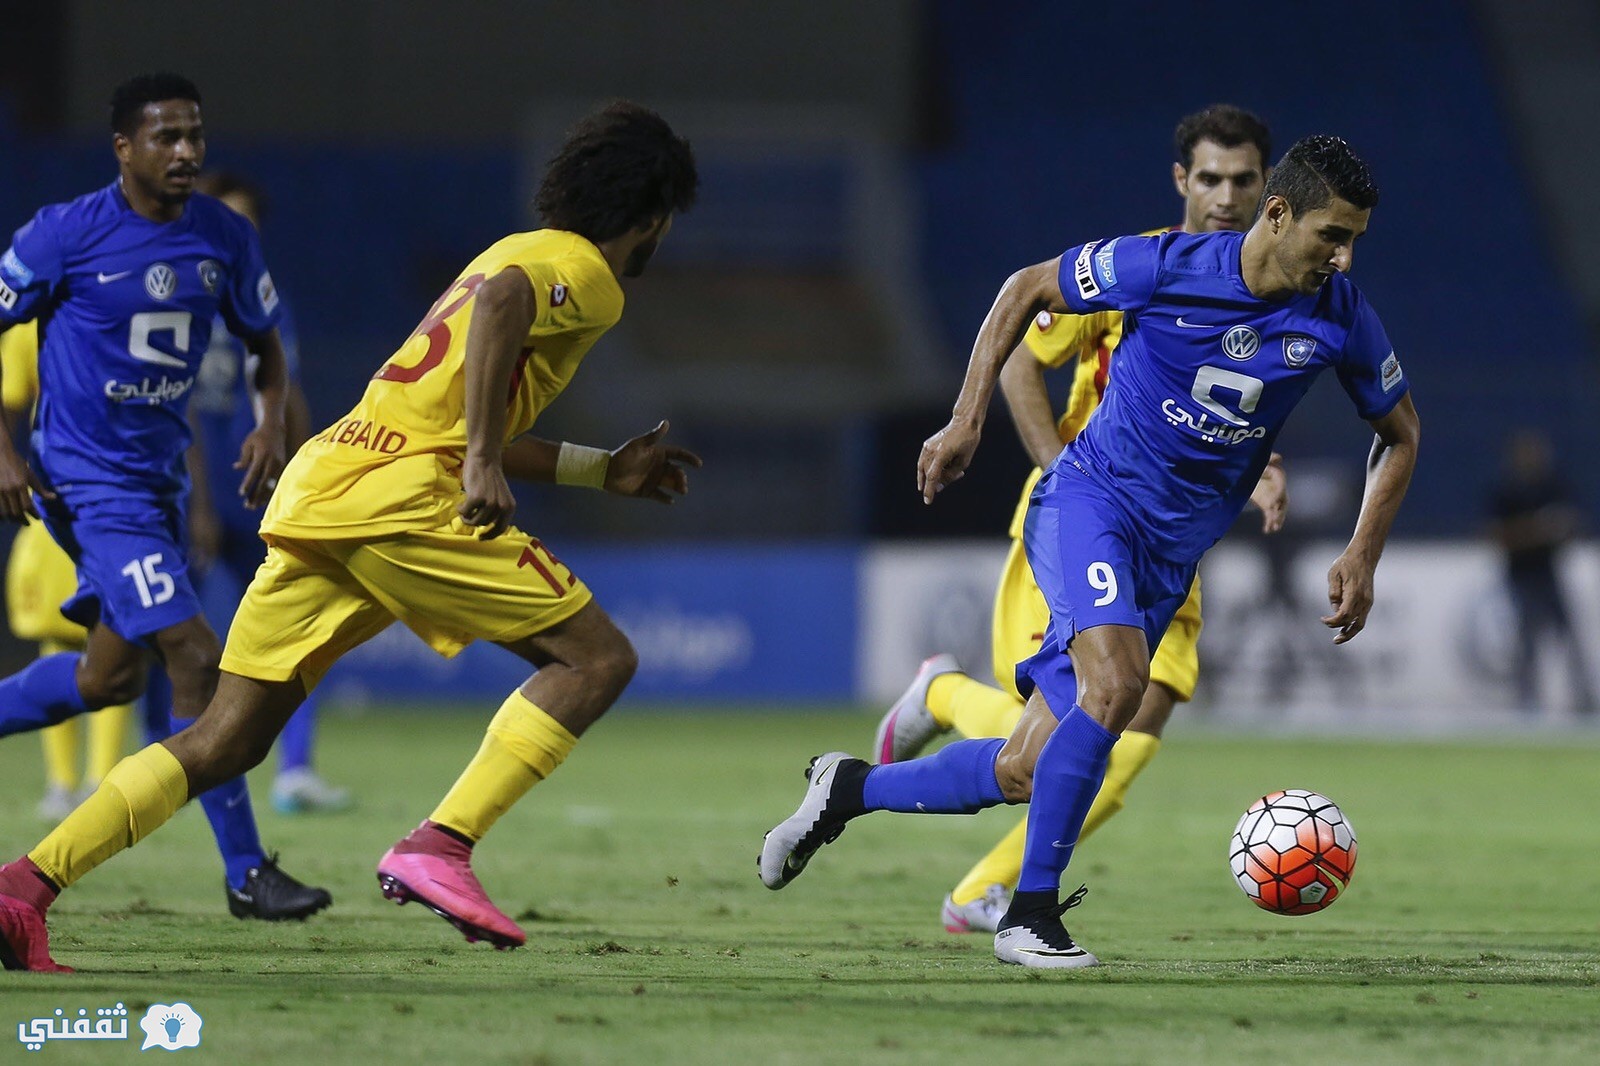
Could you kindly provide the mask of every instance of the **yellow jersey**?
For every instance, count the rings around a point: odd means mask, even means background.
[[[1040,312],[1026,332],[1022,344],[1045,368],[1056,369],[1075,359],[1074,377],[1066,405],[1057,423],[1060,440],[1064,446],[1080,433],[1102,400],[1109,378],[1112,355],[1123,335],[1123,312],[1107,311],[1087,315],[1057,314]],[[1026,483],[1011,524],[1010,534],[1013,540],[1021,536],[1029,495],[1041,472],[1036,468]],[[1178,227],[1165,227],[1145,232],[1141,236],[1160,235]]]
[[[366,538],[449,522],[458,503],[467,438],[464,361],[468,331],[479,285],[511,266],[526,272],[535,293],[537,312],[516,365],[508,397],[506,442],[530,430],[538,415],[564,390],[595,341],[620,319],[624,303],[621,286],[596,246],[578,234],[554,229],[509,235],[480,254],[462,272],[400,348],[373,377],[354,410],[303,445],[283,473],[263,519],[262,533],[316,539]]]
[[[30,321],[10,328],[0,335],[0,400],[8,411],[30,413],[38,396],[38,334],[36,321]]]

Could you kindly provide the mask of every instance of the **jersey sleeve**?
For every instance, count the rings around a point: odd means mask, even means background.
[[[621,305],[614,280],[601,277],[592,264],[573,256],[554,259],[517,260],[515,264],[528,275],[536,300],[536,315],[530,334],[535,335],[608,329],[621,318]]]
[[[242,339],[261,335],[276,327],[280,322],[282,311],[280,299],[263,257],[258,236],[253,226],[242,218],[237,218],[235,262],[228,274],[228,283],[222,295],[220,310],[230,333]]]
[[[10,325],[36,318],[51,299],[64,274],[64,255],[57,225],[58,207],[50,207],[42,210],[16,232],[10,245],[0,257],[0,322]]]
[[[1355,314],[1337,369],[1339,380],[1363,419],[1372,420],[1387,414],[1408,391],[1408,382],[1393,348],[1376,313],[1364,299],[1358,299]]]
[[[1094,241],[1070,249],[1060,257],[1058,283],[1067,305],[1072,311],[1083,314],[1105,311],[1137,311],[1146,305],[1154,293],[1160,268],[1161,238],[1124,236],[1102,241]]]
[[[1046,368],[1057,369],[1092,347],[1096,347],[1108,331],[1115,316],[1110,312],[1092,315],[1054,314],[1045,310],[1039,313],[1024,335],[1023,344],[1031,355]]]

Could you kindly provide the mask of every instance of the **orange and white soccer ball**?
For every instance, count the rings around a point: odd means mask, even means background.
[[[1353,827],[1338,806],[1322,794],[1300,789],[1289,789],[1265,796],[1253,803],[1237,823],[1230,845],[1230,867],[1242,891],[1261,908],[1285,915],[1309,914],[1324,909],[1342,895],[1351,878],[1357,855],[1357,844]]]

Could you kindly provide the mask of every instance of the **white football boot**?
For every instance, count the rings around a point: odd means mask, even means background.
[[[937,721],[927,707],[928,691],[934,679],[946,673],[961,672],[954,655],[939,653],[924,660],[911,684],[880,720],[873,743],[872,754],[877,763],[886,764],[903,761],[915,757],[937,736],[949,730]]]
[[[952,934],[973,933],[996,933],[1010,903],[1011,893],[1005,884],[990,884],[982,897],[964,904],[955,904],[951,895],[945,897],[942,909],[942,918],[945,931]]]
[[[809,782],[805,795],[796,812],[766,834],[758,862],[760,877],[765,886],[774,890],[783,888],[803,871],[812,856],[820,847],[837,839],[847,825],[847,819],[840,816],[838,803],[833,801],[832,791],[841,767],[856,764],[852,769],[864,769],[865,763],[843,752],[831,752],[814,758],[806,772]]]
[[[995,935],[995,955],[1001,962],[1043,969],[1072,969],[1099,966],[1097,957],[1076,944],[1061,921],[1061,915],[1081,902],[1088,889],[1082,886],[1061,903],[1049,909],[1024,916],[1017,923],[1000,929]]]

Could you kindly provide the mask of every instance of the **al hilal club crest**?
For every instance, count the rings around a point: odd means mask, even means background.
[[[1300,368],[1306,366],[1314,353],[1317,341],[1313,338],[1302,335],[1290,335],[1284,338],[1283,345],[1284,357],[1287,365],[1292,368]]]

